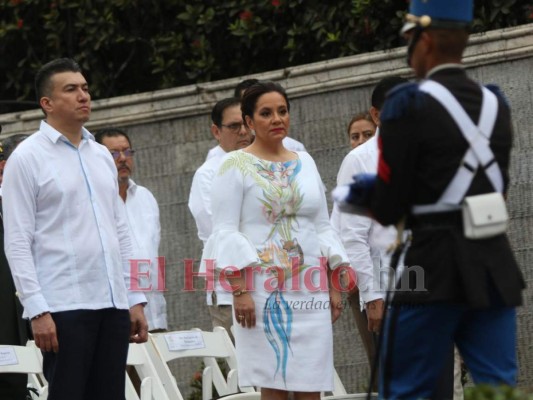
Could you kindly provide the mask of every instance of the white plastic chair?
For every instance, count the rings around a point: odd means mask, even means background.
[[[48,394],[48,388],[46,381],[42,381],[38,378],[42,373],[42,360],[36,350],[36,347],[24,346],[0,345],[0,373],[19,373],[28,375],[28,385],[38,392],[39,399],[47,400]]]
[[[140,400],[169,400],[169,398],[158,375],[157,371],[152,361],[147,349],[148,345],[145,343],[139,344],[131,343],[129,346],[127,361],[127,365],[134,367],[141,380]],[[139,398],[131,381],[131,380],[126,372],[126,400],[138,400]]]
[[[334,368],[334,388],[331,395],[326,395],[322,394],[321,398],[324,400],[349,400],[362,399],[366,399],[368,393],[347,393],[346,389],[339,376],[336,370]],[[377,399],[377,393],[372,393],[372,399]]]
[[[168,362],[176,359],[198,357],[203,359],[205,366],[202,376],[202,400],[209,400],[213,397],[212,390],[213,384],[219,396],[229,395],[239,392],[237,377],[237,364],[234,347],[225,329],[221,327],[217,327],[211,332],[195,329],[188,331],[179,331],[151,334],[149,339],[153,346],[153,351],[150,355],[170,399],[182,399],[178,393],[176,382],[168,366]],[[183,337],[185,334],[200,340],[202,344],[193,349],[186,345],[174,350],[169,344],[175,337]],[[225,379],[216,359],[224,359],[230,369]]]
[[[227,396],[224,397],[220,400],[260,400],[262,395],[258,392],[250,392],[248,393],[240,393]]]
[[[44,375],[42,370],[38,373],[32,373],[28,374],[28,387],[37,390],[37,392],[43,392],[39,394],[39,398],[46,398],[48,394],[48,384]],[[35,353],[40,365],[42,368],[43,362],[43,358],[41,350],[36,346],[34,340],[28,340],[25,347],[31,348]]]
[[[359,400],[357,399],[363,400],[367,398],[367,393],[354,393],[356,394],[352,394],[336,395],[323,397],[322,399],[327,400]],[[371,395],[371,399],[376,400],[378,399],[378,394],[376,393],[372,393]]]

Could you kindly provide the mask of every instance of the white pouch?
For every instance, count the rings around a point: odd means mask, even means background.
[[[505,233],[507,227],[508,215],[504,199],[502,194],[498,192],[484,194],[466,197],[463,202],[462,209],[464,232],[466,238],[473,239],[485,239]]]

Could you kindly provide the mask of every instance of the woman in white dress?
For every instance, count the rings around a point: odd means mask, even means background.
[[[215,260],[216,268],[229,280],[221,283],[233,293],[234,322],[240,386],[260,386],[262,399],[287,399],[289,392],[293,391],[297,400],[319,400],[321,391],[330,391],[333,387],[333,357],[332,322],[338,318],[342,309],[340,275],[352,271],[340,240],[330,225],[325,194],[314,160],[305,152],[292,152],[283,147],[282,141],[289,131],[289,101],[283,88],[274,82],[259,82],[245,91],[241,106],[246,124],[255,132],[255,140],[249,147],[231,153],[226,156],[214,181],[212,192],[213,232],[206,245],[202,261]]]

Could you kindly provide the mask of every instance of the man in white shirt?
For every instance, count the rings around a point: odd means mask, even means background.
[[[24,308],[24,316],[30,319],[36,345],[43,351],[43,364],[45,376],[49,384],[49,400],[90,399],[113,400],[125,397],[125,368],[129,341],[143,342],[147,341],[147,326],[143,311],[146,300],[144,294],[126,289],[131,283],[129,260],[132,250],[124,213],[118,194],[117,171],[109,151],[95,142],[93,136],[83,126],[90,117],[91,105],[88,85],[76,61],[64,58],[51,61],[40,69],[35,78],[37,98],[47,119],[41,122],[39,130],[19,145],[11,156],[5,170],[3,199],[5,235],[5,249],[19,298]]]
[[[370,218],[339,212],[338,205],[334,204],[331,217],[332,224],[337,230],[342,240],[351,262],[357,273],[357,291],[351,293],[349,298],[352,311],[370,363],[374,363],[375,353],[375,338],[372,334],[379,332],[382,318],[386,286],[387,270],[389,266],[389,258],[386,252],[387,246],[393,243],[396,238],[396,232],[394,228],[386,228]],[[396,85],[408,81],[398,77],[392,77],[381,80],[374,89],[371,98],[371,107],[369,112],[378,129],[375,135],[366,142],[352,150],[345,156],[337,176],[337,186],[351,183],[355,174],[360,173],[373,173],[377,171],[378,158],[379,112],[385,100],[386,93]]]
[[[146,188],[135,183],[130,177],[135,167],[134,158],[135,150],[132,149],[131,141],[127,133],[117,128],[105,128],[95,132],[95,140],[108,148],[115,162],[118,173],[119,194],[125,204],[127,221],[133,248],[133,260],[139,260],[136,267],[140,280],[139,284],[147,299],[147,304],[144,310],[150,332],[163,330],[167,330],[167,319],[166,302],[163,294],[164,282],[160,280],[162,271],[158,271],[159,263],[158,253],[160,241],[160,223],[158,203],[152,193]]]
[[[218,149],[215,156],[208,158],[194,175],[189,198],[189,208],[195,220],[198,230],[198,235],[204,246],[212,231],[211,208],[211,192],[212,182],[225,155],[229,152],[247,147],[251,144],[252,138],[250,131],[244,124],[240,107],[240,100],[236,98],[228,98],[219,101],[213,108],[211,114],[212,123],[211,128],[212,134],[219,143]],[[233,339],[231,332],[232,318],[232,295],[222,288],[218,279],[215,279],[215,291],[207,291],[207,302],[213,326],[221,326],[225,328]]]

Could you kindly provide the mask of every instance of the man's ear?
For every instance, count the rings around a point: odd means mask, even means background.
[[[370,107],[369,113],[375,125],[379,127],[380,125],[380,120],[379,115],[380,117],[380,112],[376,107],[372,106]]]
[[[431,50],[432,51],[434,45],[433,36],[427,31],[423,31],[420,36],[420,41],[423,47],[424,54],[428,54]]]
[[[52,108],[51,99],[48,97],[42,97],[39,102],[39,103],[41,107],[45,112],[47,114],[51,111],[52,111],[53,106]]]
[[[216,141],[220,141],[220,134],[218,126],[217,126],[214,124],[212,124],[211,127],[211,132]]]

